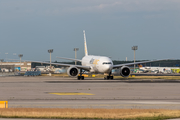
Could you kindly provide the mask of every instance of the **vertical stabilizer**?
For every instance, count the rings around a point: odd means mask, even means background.
[[[84,43],[85,55],[86,57],[88,55],[87,46],[86,39],[85,30],[83,30],[84,36]]]

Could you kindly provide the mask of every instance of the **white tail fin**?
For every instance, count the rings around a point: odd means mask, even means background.
[[[85,30],[83,30],[84,36],[84,46],[85,52],[85,56],[88,56],[87,46],[86,39]]]

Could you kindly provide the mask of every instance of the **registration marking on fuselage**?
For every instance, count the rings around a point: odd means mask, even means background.
[[[70,92],[63,92],[61,93],[49,93],[49,94],[62,95],[93,95],[95,94],[87,93],[82,93]]]

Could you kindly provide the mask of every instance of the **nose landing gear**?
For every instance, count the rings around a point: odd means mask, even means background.
[[[105,76],[104,79],[113,79],[113,76]]]
[[[113,79],[115,78],[111,75],[111,71],[109,74],[109,76],[105,76],[104,79]]]
[[[84,76],[78,76],[78,78],[76,79],[80,80],[84,80]]]

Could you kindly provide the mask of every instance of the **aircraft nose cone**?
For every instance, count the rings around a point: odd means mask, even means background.
[[[112,69],[112,65],[108,65],[104,66],[104,72],[110,72]]]

